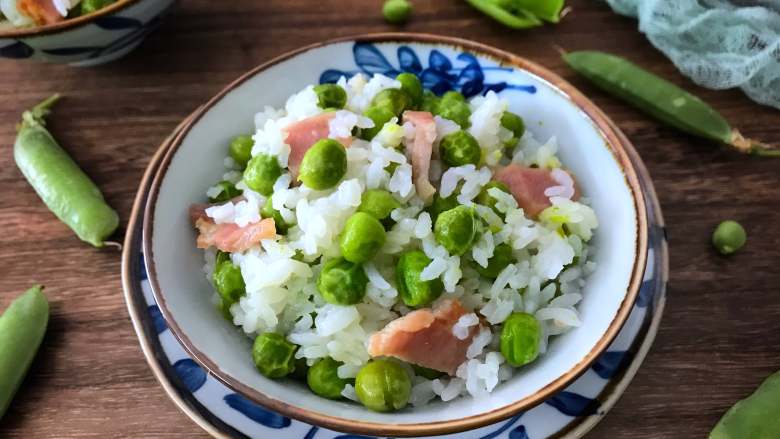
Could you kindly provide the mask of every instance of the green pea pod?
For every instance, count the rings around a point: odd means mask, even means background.
[[[49,306],[41,285],[36,285],[14,300],[0,318],[0,418],[1,420],[34,358],[46,330],[49,314]]]
[[[525,29],[540,26],[544,23],[540,19],[530,12],[525,10],[519,10],[514,13],[507,9],[501,6],[501,4],[495,0],[465,0],[473,7],[504,25],[514,29]]]
[[[765,156],[780,156],[780,151],[762,143],[746,139],[723,118],[716,110],[694,95],[620,57],[597,51],[582,51],[563,54],[563,59],[572,69],[581,74],[605,91],[625,101],[651,116],[684,132],[728,145],[741,152]]]
[[[25,177],[51,211],[77,234],[79,238],[97,247],[102,247],[105,243],[105,239],[115,231],[118,225],[118,215],[105,201],[99,189],[58,144],[45,127],[45,117],[49,112],[52,105],[59,99],[59,95],[54,95],[39,104],[29,111],[24,112],[14,147],[14,157],[17,165]]]
[[[754,393],[745,399],[738,402],[723,416],[709,435],[709,439],[773,438],[780,432],[780,371],[766,379]]]
[[[564,4],[564,0],[497,0],[500,5],[509,10],[524,10],[543,20],[553,23],[558,23],[561,17],[561,13]]]

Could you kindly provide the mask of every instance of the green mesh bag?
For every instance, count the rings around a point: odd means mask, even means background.
[[[749,1],[744,0],[606,0],[615,11],[621,14],[638,18],[640,31],[645,34],[653,45],[671,59],[677,68],[696,83],[707,88],[720,89],[739,87],[754,101],[780,109],[780,12],[780,0]]]

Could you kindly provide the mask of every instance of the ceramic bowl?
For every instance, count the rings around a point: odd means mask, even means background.
[[[248,72],[207,103],[178,133],[155,175],[145,211],[143,246],[152,290],[167,323],[189,353],[212,374],[243,396],[282,414],[336,430],[380,436],[424,436],[462,431],[497,422],[543,401],[581,374],[618,333],[634,302],[644,270],[647,248],[647,223],[642,191],[621,139],[606,116],[576,89],[548,70],[522,58],[474,42],[437,36],[416,34],[377,34],[320,43],[280,56]],[[194,246],[195,234],[187,215],[189,204],[204,202],[206,189],[221,177],[226,146],[234,134],[254,131],[253,115],[267,105],[282,106],[288,96],[310,84],[360,72],[394,75],[403,70],[419,74],[425,86],[440,92],[455,88],[468,96],[494,89],[510,102],[510,110],[521,115],[536,138],[558,137],[562,162],[573,171],[601,221],[592,245],[598,268],[588,279],[580,309],[583,326],[553,340],[547,353],[483,399],[462,398],[389,414],[373,413],[358,404],[321,399],[297,382],[268,380],[255,370],[251,357],[251,340],[219,314],[210,300],[213,291],[202,270],[203,254]]]
[[[0,29],[0,57],[15,59],[30,59],[54,63],[88,66],[106,63],[122,57],[138,46],[146,36],[158,26],[163,15],[173,4],[176,0],[120,0],[115,3],[91,14],[67,20],[51,25],[17,29]]]

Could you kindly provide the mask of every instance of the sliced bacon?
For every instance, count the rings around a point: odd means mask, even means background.
[[[209,219],[199,218],[195,222],[195,227],[199,230],[199,235],[196,242],[198,248],[208,248],[213,246],[222,251],[232,253],[245,251],[259,244],[263,239],[272,238],[276,235],[275,225],[273,219],[269,218],[241,227],[235,224],[231,223],[216,224]]]
[[[31,18],[37,25],[44,25],[56,23],[64,20],[65,18],[59,12],[54,5],[53,0],[17,0],[17,7],[20,13]]]
[[[553,177],[551,170],[526,167],[514,163],[495,171],[494,178],[498,181],[507,185],[518,204],[530,218],[535,218],[545,209],[551,205],[550,198],[544,193],[548,188],[558,186],[559,182]],[[575,200],[579,198],[580,194],[575,182],[575,193],[573,199]]]
[[[430,112],[416,111],[405,111],[402,117],[404,123],[409,122],[415,127],[415,135],[414,140],[411,145],[406,145],[406,153],[411,162],[414,185],[418,196],[424,201],[429,202],[432,198],[436,191],[434,187],[430,182],[429,175],[431,158],[433,151],[433,143],[437,136],[436,125],[433,116]]]
[[[329,123],[335,116],[335,112],[327,112],[292,123],[283,130],[287,133],[285,143],[289,145],[291,150],[288,161],[288,167],[293,177],[297,177],[299,167],[304,155],[313,144],[322,139],[329,137],[330,131]],[[335,139],[347,148],[351,145],[352,137]]]
[[[444,372],[454,377],[457,367],[467,359],[466,353],[472,339],[479,329],[479,325],[473,326],[468,337],[462,341],[453,334],[453,327],[460,317],[467,313],[457,300],[446,300],[434,309],[423,309],[417,310],[391,322],[387,326],[370,337],[368,351],[372,357],[391,356],[413,364]]]

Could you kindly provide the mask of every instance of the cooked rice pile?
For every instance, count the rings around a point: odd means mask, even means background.
[[[273,206],[291,226],[286,236],[266,241],[242,254],[234,253],[231,260],[240,267],[248,293],[230,308],[234,323],[251,337],[270,330],[286,334],[290,341],[300,346],[295,357],[306,358],[309,365],[326,356],[344,363],[338,376],[351,379],[370,358],[366,347],[369,336],[393,320],[412,311],[399,301],[395,285],[394,260],[401,252],[420,248],[432,261],[422,273],[422,280],[441,278],[446,291],[438,300],[457,298],[470,313],[462,316],[452,331],[461,340],[482,320],[488,322],[474,338],[456,376],[431,380],[415,376],[411,403],[417,407],[437,397],[446,402],[461,395],[484,396],[515,373],[498,350],[499,325],[513,312],[531,312],[540,322],[543,329],[540,352],[545,353],[549,338],[581,325],[577,310],[585,277],[596,267],[588,258],[588,245],[598,220],[583,199],[571,201],[573,185],[563,177],[555,177],[563,183],[546,191],[557,210],[557,220],[564,223],[568,234],[560,233],[560,225],[529,220],[512,196],[495,188],[488,192],[498,200],[497,209],[505,214],[504,221],[489,207],[473,204],[489,228],[464,256],[452,256],[434,240],[431,217],[414,189],[411,164],[396,147],[415,136],[413,125],[391,120],[371,142],[355,138],[347,150],[348,170],[342,181],[332,190],[316,191],[302,185],[294,186],[291,174],[285,173],[274,183]],[[339,256],[338,236],[348,218],[357,210],[364,190],[384,188],[403,204],[390,215],[395,222],[379,255],[364,266],[369,282],[364,302],[353,306],[336,306],[323,301],[315,284],[324,259]],[[438,159],[432,162],[431,179],[443,197],[451,195],[460,183],[459,203],[469,205],[492,176],[491,167],[500,163],[503,142],[512,135],[499,122],[507,101],[492,92],[471,99],[470,131],[485,152],[486,167],[469,165],[443,170]],[[290,152],[282,129],[291,123],[322,113],[311,85],[289,98],[283,109],[266,108],[255,116],[256,130],[252,154],[266,153],[278,157],[279,164],[285,169]],[[382,75],[358,76],[338,81],[348,94],[347,106],[330,121],[330,138],[349,137],[354,127],[371,127],[372,121],[361,115],[376,94],[385,88],[400,88],[400,82]],[[217,224],[232,223],[243,226],[260,220],[259,210],[267,199],[244,185],[233,161],[227,157],[225,178],[241,188],[245,199],[209,208],[206,212]],[[511,161],[528,166],[551,169],[560,168],[555,137],[541,144],[526,130]],[[517,262],[506,267],[494,281],[480,277],[470,264],[471,260],[485,267],[497,244],[510,243]],[[437,139],[460,128],[453,122],[436,116]],[[216,251],[207,249],[205,271],[210,280]],[[354,389],[348,385],[342,395],[356,401]],[[296,251],[304,253],[303,262],[294,258]],[[391,163],[397,164],[392,174],[385,171]],[[219,188],[211,188],[208,195],[218,194]]]

